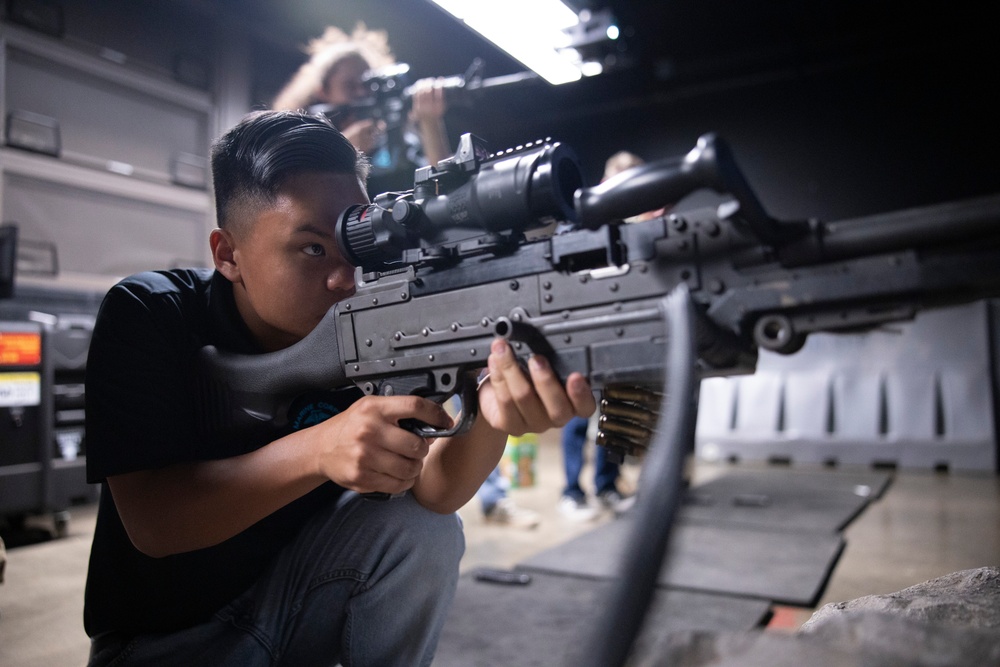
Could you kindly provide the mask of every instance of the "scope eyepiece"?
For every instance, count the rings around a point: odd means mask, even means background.
[[[374,229],[369,220],[373,205],[352,205],[345,210],[339,218],[336,227],[336,241],[344,257],[355,266],[365,266],[374,261],[378,261],[379,251],[375,236]]]

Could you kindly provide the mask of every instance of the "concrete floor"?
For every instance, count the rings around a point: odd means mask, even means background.
[[[845,530],[847,545],[819,605],[872,594],[887,593],[958,570],[1000,564],[1000,477],[993,474],[969,474],[898,471],[886,494],[868,509]],[[9,548],[6,582],[0,586],[0,665],[7,667],[41,667],[85,665],[89,642],[82,629],[82,596],[95,513],[94,506],[74,507],[67,537]],[[563,478],[557,432],[542,434],[538,455],[537,485],[510,492],[518,504],[539,511],[544,518],[537,529],[528,531],[484,524],[476,499],[461,510],[467,533],[467,550],[462,569],[485,565],[508,568],[533,554],[563,542],[597,524],[576,524],[557,513],[556,505]],[[774,630],[794,630],[813,610],[784,609],[775,617]],[[728,466],[699,464],[694,469],[695,483],[725,472]],[[638,465],[625,465],[622,486],[633,487],[638,476]],[[39,517],[36,525],[44,527],[47,519]]]

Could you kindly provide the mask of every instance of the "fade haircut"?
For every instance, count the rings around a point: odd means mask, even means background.
[[[290,111],[257,111],[249,114],[213,144],[211,158],[218,227],[242,236],[248,231],[253,217],[263,209],[275,203],[278,192],[287,179],[300,173],[319,173],[355,174],[364,184],[370,167],[367,159],[325,117]]]

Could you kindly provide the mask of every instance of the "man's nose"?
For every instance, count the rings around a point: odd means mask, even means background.
[[[354,274],[354,268],[348,265],[336,266],[328,273],[327,280],[327,289],[331,291],[341,291],[347,289],[353,289],[355,285]]]

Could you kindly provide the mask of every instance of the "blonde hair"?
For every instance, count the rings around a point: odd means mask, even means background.
[[[322,100],[320,96],[329,76],[345,60],[357,58],[365,62],[369,69],[378,69],[396,63],[388,43],[387,33],[382,30],[368,30],[364,22],[359,22],[350,35],[335,26],[328,26],[320,37],[312,39],[304,50],[311,57],[300,68],[274,99],[272,108],[276,110],[292,110],[305,109]]]

